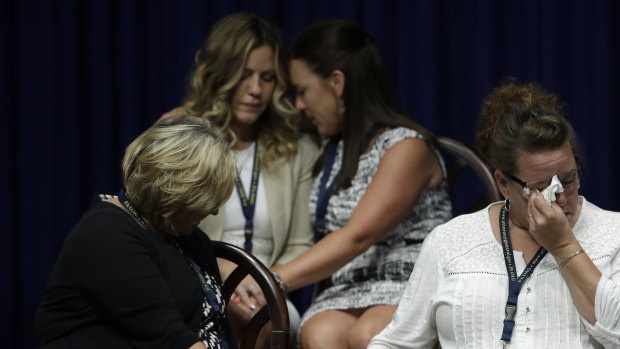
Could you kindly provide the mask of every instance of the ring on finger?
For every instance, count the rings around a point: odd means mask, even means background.
[[[249,287],[248,290],[249,294],[250,292],[251,294],[256,287],[256,285],[253,285]]]
[[[532,213],[528,213],[526,217],[528,219],[532,217]]]

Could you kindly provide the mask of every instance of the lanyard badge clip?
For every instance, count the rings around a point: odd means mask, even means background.
[[[517,305],[515,304],[506,304],[505,309],[505,317],[504,322],[510,322],[514,323],[517,310]]]

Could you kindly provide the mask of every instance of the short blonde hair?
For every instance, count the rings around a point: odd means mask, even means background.
[[[167,231],[172,228],[170,218],[187,210],[192,210],[207,214],[217,209],[228,199],[232,192],[236,175],[234,154],[219,131],[210,125],[208,121],[197,117],[186,116],[179,118],[168,118],[152,126],[135,139],[126,149],[122,165],[123,173],[123,182],[127,197],[139,213],[157,228]]]
[[[238,139],[230,124],[234,117],[230,103],[234,89],[241,79],[247,59],[253,50],[264,45],[271,47],[274,53],[274,66],[276,82],[270,104],[255,125],[261,146],[262,159],[266,165],[287,157],[296,151],[298,113],[293,104],[292,97],[289,93],[288,67],[281,36],[277,27],[270,21],[256,14],[240,12],[229,15],[215,23],[202,45],[195,55],[195,65],[191,80],[191,88],[184,102],[185,112],[190,115],[206,118],[225,133],[227,141],[233,146]]]

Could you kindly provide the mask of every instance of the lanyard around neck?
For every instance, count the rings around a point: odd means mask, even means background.
[[[508,297],[505,309],[505,316],[503,330],[501,340],[505,343],[510,342],[512,333],[515,323],[515,319],[517,308],[518,296],[524,282],[547,253],[546,248],[540,247],[535,256],[530,261],[521,275],[517,277],[514,262],[514,255],[509,232],[508,221],[508,212],[504,205],[500,212],[499,219],[500,231],[506,268],[509,280],[509,288]]]
[[[240,179],[240,174],[237,170],[237,175],[235,181],[237,191],[241,204],[243,213],[246,220],[245,224],[244,233],[245,237],[244,248],[248,252],[252,253],[253,220],[255,210],[259,176],[260,176],[260,157],[258,151],[258,141],[255,145],[253,167],[250,188],[250,193],[249,197],[247,196]]]
[[[223,308],[224,302],[221,298],[209,284],[204,274],[202,269],[194,260],[191,256],[185,254],[176,238],[171,238],[171,242],[176,249],[185,257],[198,278],[202,289],[204,298],[211,308],[225,317],[225,313]],[[221,341],[222,348],[228,348],[227,337],[226,331],[223,327],[219,329],[219,337]]]
[[[126,208],[130,215],[140,223],[146,230],[150,230],[150,228],[148,224],[141,218],[141,216],[128,199],[127,199],[124,188],[123,187],[118,194],[118,198],[122,205]]]
[[[320,180],[318,191],[315,213],[315,240],[319,240],[326,232],[325,221],[325,217],[329,200],[334,192],[336,185],[338,181],[339,173],[336,174],[331,182],[327,184],[333,167],[337,151],[337,147],[340,139],[335,136],[329,143],[329,149],[323,169],[323,173]],[[381,127],[375,123],[365,136],[363,143],[361,145],[361,152],[365,149]]]

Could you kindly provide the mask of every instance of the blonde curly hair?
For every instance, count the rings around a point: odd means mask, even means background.
[[[234,89],[242,77],[246,61],[252,50],[267,44],[274,50],[276,83],[270,104],[256,123],[258,138],[261,148],[261,160],[267,165],[274,163],[281,159],[285,159],[296,151],[297,142],[297,112],[288,91],[289,85],[286,61],[280,32],[274,24],[259,15],[251,13],[235,13],[221,19],[214,25],[200,48],[195,55],[195,65],[191,80],[191,89],[184,102],[184,109],[186,114],[203,117],[225,133],[227,140],[233,147],[237,141],[237,136],[230,123],[234,117],[230,102]]]

